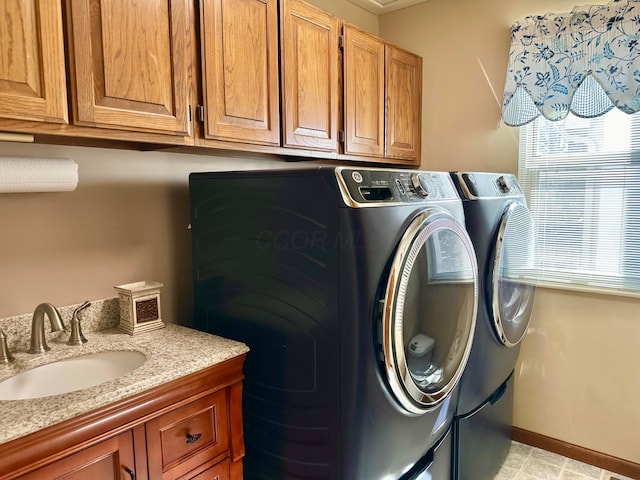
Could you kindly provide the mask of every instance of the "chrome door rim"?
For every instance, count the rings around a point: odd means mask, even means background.
[[[492,318],[495,331],[501,342],[507,347],[512,348],[518,345],[522,341],[528,328],[524,328],[521,335],[517,339],[513,341],[509,339],[505,332],[504,323],[507,319],[502,318],[500,307],[499,289],[497,287],[499,283],[502,264],[502,254],[506,230],[509,220],[514,213],[516,209],[525,209],[530,217],[531,215],[527,207],[519,201],[513,201],[507,207],[502,215],[499,228],[496,239],[491,282],[492,296]],[[530,319],[526,319],[528,324]]]
[[[402,407],[412,414],[423,414],[432,410],[442,402],[457,385],[466,365],[470,352],[475,328],[478,298],[478,285],[476,256],[470,239],[466,231],[457,219],[446,212],[430,208],[416,216],[402,236],[391,267],[387,284],[382,319],[382,341],[384,368],[393,394]],[[472,317],[470,324],[469,340],[465,348],[462,359],[450,381],[436,392],[429,394],[418,389],[410,375],[404,351],[403,330],[403,311],[404,299],[411,270],[419,252],[428,239],[437,231],[443,229],[452,231],[461,239],[472,267],[474,292]]]

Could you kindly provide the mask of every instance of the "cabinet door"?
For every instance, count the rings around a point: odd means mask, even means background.
[[[60,0],[1,0],[0,6],[0,117],[25,120],[68,123],[62,18]]]
[[[104,480],[110,479],[117,480],[135,478],[134,452],[133,441],[133,434],[130,430],[78,452],[32,472],[19,478],[26,480],[58,479],[71,480],[99,479]]]
[[[384,87],[385,75],[384,64],[385,46],[382,40],[345,24],[344,31],[344,51],[343,55],[344,69],[345,153],[350,154],[361,154],[380,157],[384,156]]]
[[[201,32],[203,87],[205,114],[205,137],[209,138],[254,143],[280,145],[278,69],[277,0],[201,0]]]
[[[189,135],[188,115],[190,54],[188,49],[190,21],[188,0],[148,0],[141,2],[126,0],[67,0],[69,19],[74,123],[81,125],[180,135]]]
[[[386,49],[386,113],[387,117],[385,157],[413,160],[414,163],[419,164],[420,160],[422,101],[421,95],[422,83],[422,58],[387,44]]]
[[[338,79],[338,18],[298,0],[282,0],[281,5],[281,38],[283,137],[283,146],[329,151],[337,151],[338,96],[340,87]]]

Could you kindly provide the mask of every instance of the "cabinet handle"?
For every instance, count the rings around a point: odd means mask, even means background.
[[[203,435],[199,433],[197,434],[193,434],[187,433],[186,436],[186,443],[188,444],[192,444],[197,442],[202,436]]]
[[[133,471],[127,467],[123,467],[123,468],[127,474],[128,473],[131,479],[131,480],[135,480],[136,479],[136,475],[134,471]]]

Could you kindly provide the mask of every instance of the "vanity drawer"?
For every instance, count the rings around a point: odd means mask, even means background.
[[[214,466],[206,469],[206,470],[196,475],[187,474],[185,477],[181,477],[181,478],[177,480],[230,480],[230,462],[226,460]]]
[[[147,422],[145,426],[148,448],[158,454],[148,457],[157,459],[153,465],[150,459],[149,470],[150,478],[174,478],[220,455],[228,453],[229,445],[229,433],[227,401],[227,393],[225,389],[185,405]]]

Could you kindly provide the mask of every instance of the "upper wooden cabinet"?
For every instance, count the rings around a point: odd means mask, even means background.
[[[385,44],[380,39],[345,24],[343,31],[344,39],[343,43],[344,105],[344,123],[345,135],[344,154],[361,154],[380,157],[384,156],[384,122],[385,118],[384,105],[385,77]]]
[[[201,0],[200,4],[204,121],[204,134],[205,138],[272,145],[279,145],[280,139],[278,69],[278,16],[277,0]]]
[[[68,123],[62,17],[60,0],[3,0],[0,4],[0,117],[5,118],[45,122]]]
[[[386,49],[386,145],[385,156],[389,158],[406,159],[420,163],[421,138],[422,68],[422,58],[387,44]]]
[[[191,53],[189,44],[191,23],[189,11],[189,0],[158,0],[138,2],[127,0],[67,0],[68,24],[69,28],[70,72],[74,123],[79,125],[181,135],[189,135],[189,113]]]
[[[0,131],[101,139],[161,145],[198,146],[341,160],[416,165],[420,163],[422,59],[300,0],[65,0],[65,9],[59,0],[4,0],[0,2]],[[192,133],[195,118],[200,120]]]
[[[420,164],[422,61],[420,57],[388,44],[381,39],[360,30],[346,23],[343,27],[344,122],[345,137],[344,146],[344,154],[393,159],[395,163]]]
[[[281,0],[281,57],[283,146],[289,147],[337,152],[338,146],[338,103],[340,88],[338,73],[338,19],[330,14],[298,0]]]

